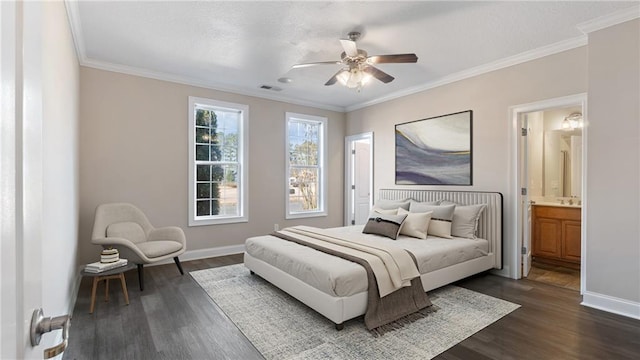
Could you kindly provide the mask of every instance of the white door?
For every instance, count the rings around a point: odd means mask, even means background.
[[[351,225],[364,224],[366,220],[373,201],[373,133],[365,133],[345,137],[345,212],[344,225]]]
[[[0,49],[1,110],[0,117],[0,190],[2,199],[0,207],[0,224],[2,235],[2,245],[0,250],[1,284],[1,342],[0,358],[42,359],[44,346],[31,347],[29,332],[33,311],[42,306],[42,256],[41,252],[42,230],[42,186],[43,182],[42,125],[42,86],[41,82],[42,54],[42,4],[38,2],[0,2],[0,24],[1,28]]]
[[[365,224],[368,218],[368,215],[371,208],[371,168],[370,164],[371,148],[369,139],[356,141],[354,145],[355,150],[354,159],[355,164],[354,168],[354,182],[355,212],[354,217],[356,225]]]
[[[528,121],[528,114],[522,114],[521,125],[520,160],[520,170],[521,174],[520,181],[521,186],[522,228],[522,276],[527,277],[531,269],[532,256],[531,243],[531,203],[529,199],[529,156],[528,135],[530,131]]]

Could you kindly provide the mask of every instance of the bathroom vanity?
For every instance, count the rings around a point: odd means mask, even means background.
[[[581,207],[576,205],[571,205],[548,203],[541,204],[533,204],[532,209],[532,255],[535,260],[579,269],[581,258]]]

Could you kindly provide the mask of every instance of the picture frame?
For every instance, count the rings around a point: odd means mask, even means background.
[[[400,185],[451,185],[472,186],[472,126],[473,114],[472,109],[455,113],[412,121],[395,125],[395,184]]]

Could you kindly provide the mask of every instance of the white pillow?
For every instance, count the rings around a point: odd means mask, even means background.
[[[411,213],[404,209],[400,208],[398,210],[398,215],[408,214],[400,230],[400,234],[409,236],[414,237],[420,239],[426,239],[428,229],[432,214],[432,212],[418,213]]]
[[[375,206],[372,210],[372,212],[388,215],[397,215],[400,208],[390,209],[386,210],[388,209],[375,208]]]
[[[396,200],[378,199],[374,206],[374,209],[382,209],[387,210],[400,208],[404,208],[405,210],[409,210],[410,199],[400,200]]]
[[[486,204],[478,204],[476,205],[456,205],[453,216],[451,230],[451,234],[454,236],[475,239],[478,227],[479,218],[486,207]],[[441,203],[444,204],[456,204],[446,200]]]
[[[440,200],[431,201],[419,202],[414,200],[410,200],[410,205],[408,210],[412,212],[423,212],[419,209],[423,206],[427,206],[440,205]]]
[[[413,213],[418,212],[426,212],[431,211],[433,212],[431,218],[428,229],[428,234],[445,238],[452,238],[451,233],[451,228],[453,216],[456,205],[453,204],[449,205],[429,205],[417,203],[412,203],[409,211]]]

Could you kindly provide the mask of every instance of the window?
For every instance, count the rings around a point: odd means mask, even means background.
[[[327,118],[291,113],[286,113],[287,126],[286,163],[287,172],[285,177],[287,190],[286,212],[286,218],[293,218],[319,216],[326,216],[325,204],[326,200],[326,172],[325,168],[326,134]]]
[[[189,97],[189,208],[189,226],[195,226],[248,221],[247,188],[247,140],[248,106],[244,105],[217,101],[203,98]]]

